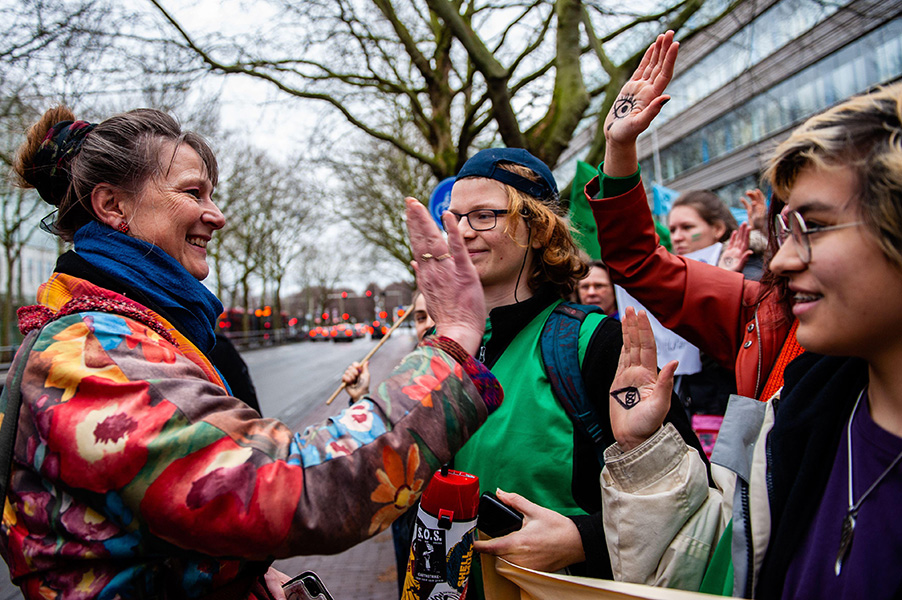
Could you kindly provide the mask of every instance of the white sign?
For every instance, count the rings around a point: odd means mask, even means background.
[[[663,326],[652,313],[645,308],[641,303],[630,295],[618,284],[615,288],[618,311],[622,315],[628,306],[634,307],[636,311],[645,310],[651,324],[657,347],[658,367],[660,368],[672,360],[679,360],[679,365],[675,374],[680,375],[694,374],[701,371],[701,361],[698,348],[693,345],[680,336]],[[723,244],[719,243],[685,255],[683,257],[709,264],[716,265]]]
[[[683,257],[695,260],[716,266],[721,253],[721,251],[723,244],[717,241],[715,244],[699,250],[682,255]]]
[[[680,375],[698,373],[701,369],[701,362],[698,348],[691,344],[683,338],[663,326],[654,315],[637,300],[630,295],[620,285],[615,285],[615,292],[619,314],[623,315],[626,307],[631,306],[637,311],[643,310],[647,313],[654,335],[657,347],[658,367],[660,368],[672,360],[679,360],[679,365],[675,374]]]

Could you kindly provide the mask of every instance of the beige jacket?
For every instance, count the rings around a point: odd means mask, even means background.
[[[711,556],[729,521],[733,520],[732,556],[734,569],[734,596],[751,597],[770,534],[770,515],[765,478],[766,470],[765,439],[774,422],[772,404],[733,395],[711,461],[711,472],[717,488],[709,488],[705,465],[697,452],[686,445],[672,426],[666,425],[644,443],[630,451],[624,453],[616,443],[605,451],[606,465],[601,476],[605,533],[615,580],[691,590],[698,590]]]

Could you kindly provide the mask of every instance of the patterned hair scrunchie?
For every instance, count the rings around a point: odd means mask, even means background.
[[[34,157],[34,164],[27,180],[34,186],[45,202],[57,207],[66,195],[70,182],[69,164],[79,151],[86,137],[97,125],[84,121],[63,121],[54,125],[48,132]]]

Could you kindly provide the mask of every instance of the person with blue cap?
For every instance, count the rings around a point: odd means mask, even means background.
[[[547,375],[539,340],[550,316],[588,272],[562,212],[557,184],[549,166],[522,148],[491,148],[479,152],[464,164],[453,186],[449,210],[457,219],[468,252],[482,284],[487,314],[485,335],[477,356],[502,383],[507,401],[463,447],[455,457],[455,468],[479,476],[481,490],[497,491],[498,498],[525,514],[523,529],[509,535],[476,543],[479,551],[500,556],[520,565],[543,570],[556,570],[567,567],[575,573],[607,578],[612,577],[600,513],[600,462],[596,441],[583,431],[561,404]],[[608,394],[617,366],[622,340],[620,322],[599,312],[588,312],[576,327],[579,342],[572,345],[578,357],[587,399],[595,405],[599,428],[598,442],[606,446],[613,442],[609,419]],[[682,408],[675,402],[670,418],[690,443],[697,443]],[[478,591],[480,577],[471,579]]]

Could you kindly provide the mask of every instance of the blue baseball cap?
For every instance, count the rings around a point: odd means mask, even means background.
[[[509,185],[522,192],[546,202],[559,202],[558,189],[553,174],[547,165],[524,149],[518,148],[493,148],[480,151],[468,160],[456,176],[457,180],[469,177],[481,177],[495,180]],[[539,177],[539,181],[531,180],[497,166],[506,163],[511,163],[529,168]]]

